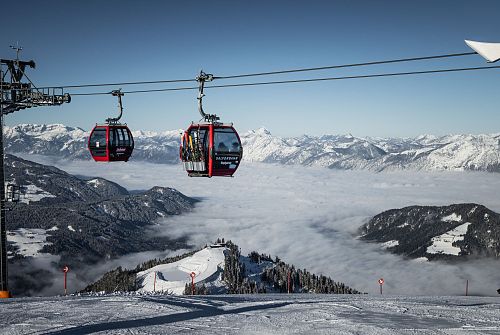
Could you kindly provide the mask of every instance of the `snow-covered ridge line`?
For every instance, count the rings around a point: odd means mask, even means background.
[[[304,135],[299,137],[283,138],[272,135],[270,131],[264,127],[241,134],[244,150],[244,161],[315,166],[348,170],[359,169],[376,171],[393,170],[424,170],[479,171],[500,172],[500,134],[460,135],[447,135],[443,136],[423,135],[412,138],[363,138],[350,135],[332,135],[314,136]],[[6,127],[5,135],[7,151],[11,153],[37,154],[74,159],[90,159],[86,146],[88,132],[80,128],[68,127],[60,124],[44,125],[21,124],[14,127]],[[133,131],[136,143],[132,160],[174,164],[179,163],[178,150],[180,129],[160,132],[144,131]]]

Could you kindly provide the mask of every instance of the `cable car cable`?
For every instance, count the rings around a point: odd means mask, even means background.
[[[299,83],[309,82],[328,81],[354,79],[360,79],[373,78],[388,77],[427,74],[431,74],[455,72],[459,72],[492,69],[500,69],[500,66],[484,66],[482,67],[456,68],[448,69],[443,69],[419,71],[373,74],[367,75],[361,75],[337,77],[316,78],[308,79],[287,80],[279,81],[260,82],[248,83],[241,83],[205,86],[205,88],[219,88],[240,87],[249,86],[272,85],[276,84]],[[129,94],[138,93],[143,93],[164,92],[171,91],[194,90],[199,89],[199,87],[179,87],[177,88],[151,89],[145,90],[123,91],[123,93]],[[109,92],[93,92],[91,93],[69,93],[73,96],[82,96],[105,95],[109,94]]]
[[[230,75],[226,76],[214,76],[213,79],[230,79],[247,77],[260,76],[283,74],[303,72],[316,71],[331,69],[334,69],[378,65],[427,60],[438,59],[476,55],[476,52],[467,52],[463,53],[454,53],[439,55],[405,58],[358,63],[335,65],[329,66],[284,70],[265,72]],[[134,82],[105,83],[93,84],[69,85],[62,85],[46,87],[41,87],[39,89],[56,87],[61,88],[80,88],[91,87],[114,86],[139,85],[186,82],[196,82],[196,79],[176,79],[174,80],[140,81]]]
[[[478,54],[475,52],[468,52],[464,53],[458,53],[441,55],[418,57],[397,59],[391,60],[375,61],[369,62],[348,64],[318,67],[299,69],[266,72],[245,74],[225,76],[214,76],[213,79],[228,79],[248,77],[259,76],[272,75],[292,73],[312,71],[316,71],[330,69],[335,69],[353,67],[357,67],[366,66],[387,64],[404,62],[417,61],[436,59],[445,58],[465,56]]]
[[[149,81],[127,82],[114,83],[92,84],[70,85],[60,86],[40,87],[41,89],[44,88],[50,88],[54,87],[63,88],[80,88],[91,87],[114,86],[120,86],[133,85],[156,84],[167,83],[190,82],[196,82],[196,80],[194,79],[178,79],[176,80],[167,80]]]

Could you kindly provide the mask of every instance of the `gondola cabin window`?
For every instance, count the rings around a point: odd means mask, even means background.
[[[241,147],[240,142],[236,134],[233,129],[229,128],[223,128],[221,129],[216,129],[214,133],[214,145],[216,149],[216,152],[221,153],[233,153],[237,154],[241,151]]]
[[[107,147],[106,142],[106,128],[103,128],[99,129],[95,129],[91,137],[90,142],[90,150],[92,154],[92,156],[102,157],[106,156]]]

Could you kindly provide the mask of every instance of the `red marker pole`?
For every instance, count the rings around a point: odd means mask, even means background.
[[[291,287],[290,283],[291,279],[291,274],[292,273],[288,272],[288,293],[291,293]]]
[[[383,292],[383,289],[384,279],[382,278],[381,277],[378,281],[378,282],[380,286],[380,293],[382,296]]]
[[[67,295],[67,272],[69,271],[69,267],[68,266],[64,266],[63,270],[64,274],[64,295]]]
[[[195,272],[191,272],[190,277],[191,275],[192,287],[192,295],[196,294],[195,293],[195,289],[194,280],[196,275]]]
[[[156,292],[156,281],[157,275],[155,270],[154,275],[154,292]]]

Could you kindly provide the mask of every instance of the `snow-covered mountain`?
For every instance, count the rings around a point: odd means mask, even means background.
[[[414,170],[453,170],[457,171],[470,170],[489,171],[500,172],[500,135],[451,135],[438,137],[426,135],[413,138],[361,138],[350,135],[326,135],[318,137],[304,135],[296,138],[281,138],[273,136],[267,129],[261,128],[254,131],[250,131],[242,136],[245,160],[285,164],[295,164],[342,169],[364,169],[376,171],[409,169]]]
[[[412,206],[399,209],[392,209],[379,214],[374,217],[360,229],[362,239],[382,243],[382,247],[392,252],[425,261],[435,259],[456,261],[467,259],[467,256],[482,257],[491,257],[497,260],[500,256],[500,215],[481,205],[471,203],[469,204],[455,204],[447,206]]]
[[[10,289],[17,294],[38,294],[41,289],[52,284],[50,276],[39,274],[35,265],[41,264],[42,260],[62,266],[70,263],[78,275],[84,277],[88,265],[93,266],[104,261],[139,252],[159,250],[178,250],[188,246],[184,238],[173,238],[150,231],[158,219],[162,219],[190,211],[197,201],[186,196],[172,188],[156,186],[146,191],[129,192],[119,185],[103,178],[78,178],[54,167],[35,163],[6,154],[5,167],[6,182],[26,187],[26,194],[22,196],[19,204],[8,203],[6,212],[7,228],[7,254],[12,265],[17,267],[17,271],[12,271],[8,274],[20,278],[11,278],[14,285]]]
[[[87,146],[88,138],[91,133],[80,128],[69,127],[59,124],[44,125],[28,124],[23,124],[13,127],[5,127],[5,143],[6,151],[10,153],[36,154],[68,159],[91,159]],[[160,133],[156,132],[140,131],[132,131],[135,142],[135,148],[132,160],[140,160],[149,161],[155,163],[178,163],[179,141],[181,130],[174,130]]]
[[[284,293],[320,293],[343,294],[354,294],[361,293],[342,283],[335,282],[330,278],[323,275],[316,275],[283,262],[277,256],[274,260],[268,255],[260,254],[254,251],[247,256],[241,255],[240,248],[230,241],[225,243],[219,239],[217,243],[207,246],[199,250],[175,257],[162,260],[154,259],[139,265],[133,270],[118,268],[107,273],[96,282],[86,287],[83,292],[112,292],[121,291],[145,293],[159,292],[166,294],[180,295],[193,293],[197,295],[218,294]],[[194,288],[190,285],[192,273],[194,277]]]
[[[445,170],[462,171],[466,170],[500,172],[500,134],[482,135],[455,135],[437,136],[425,135],[412,138],[363,138],[347,135],[304,136],[289,138],[274,137],[265,127],[241,134],[244,151],[244,160],[249,161],[284,164],[297,164],[307,166],[316,166],[339,169],[364,169],[376,171],[409,169],[414,170]],[[87,138],[89,133],[79,128],[73,128],[62,125],[37,125],[23,124],[11,128],[6,127],[5,135],[7,152],[16,153],[45,155],[73,159],[91,159],[86,147]],[[160,132],[151,132],[137,131],[133,132],[136,145],[131,160],[173,164],[178,163],[179,130]]]

